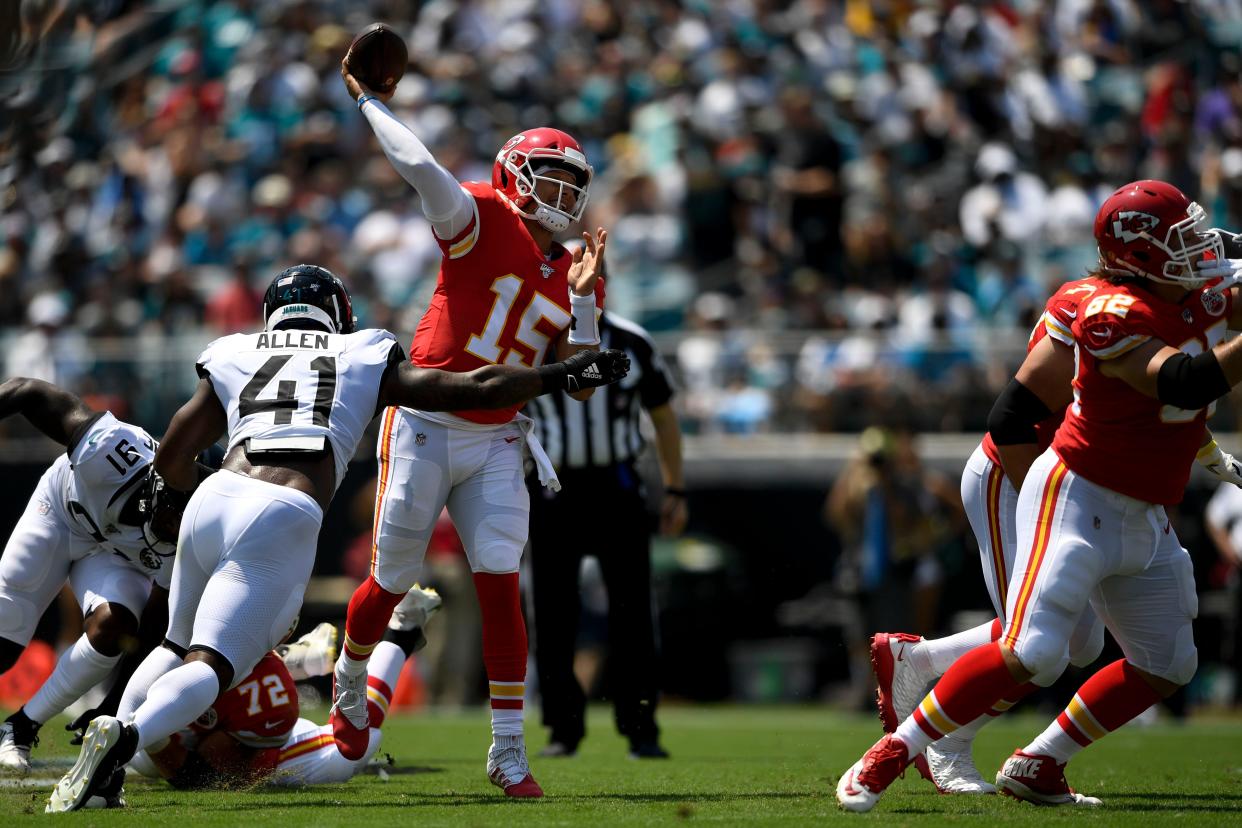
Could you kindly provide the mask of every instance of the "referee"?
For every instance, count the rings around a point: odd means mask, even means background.
[[[531,494],[530,552],[533,578],[535,658],[542,701],[542,721],[552,731],[544,756],[573,756],[585,733],[585,695],[572,670],[580,616],[579,573],[583,556],[592,554],[599,562],[608,598],[608,672],[618,731],[629,740],[631,757],[665,758],[654,716],[659,688],[650,582],[650,536],[655,522],[647,510],[644,486],[635,464],[645,444],[639,423],[644,408],[654,425],[657,455],[665,487],[658,527],[665,536],[679,536],[687,520],[679,424],[670,404],[673,394],[669,373],[645,329],[608,311],[600,319],[601,348],[623,349],[631,359],[631,372],[622,382],[598,389],[588,401],[579,402],[562,393],[536,398],[527,409],[536,421],[537,434],[563,485],[555,494],[532,476],[526,481]]]

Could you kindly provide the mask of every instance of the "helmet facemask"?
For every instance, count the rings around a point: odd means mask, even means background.
[[[509,153],[504,162],[505,169],[514,177],[514,187],[519,198],[534,203],[537,209],[526,212],[551,233],[560,233],[582,218],[588,199],[588,190],[592,176],[592,170],[581,153],[571,148],[563,150],[536,148],[526,153],[515,151]],[[555,187],[555,197],[551,203],[540,199],[536,188],[541,181]],[[574,205],[571,211],[561,210],[560,205],[567,191],[574,196]],[[548,174],[553,171],[564,171],[572,174],[576,181],[568,182]]]
[[[1206,281],[1199,275],[1196,264],[1205,259],[1225,259],[1223,238],[1217,233],[1207,232],[1207,222],[1206,211],[1194,201],[1187,207],[1187,216],[1174,224],[1168,229],[1163,243],[1150,239],[1154,244],[1167,254],[1169,258],[1163,265],[1161,275],[1155,280],[1170,283],[1197,286]]]

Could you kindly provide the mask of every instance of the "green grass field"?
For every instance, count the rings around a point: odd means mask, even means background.
[[[728,707],[665,708],[661,718],[670,761],[633,761],[625,756],[625,742],[613,733],[607,709],[592,710],[591,734],[575,759],[533,759],[534,771],[548,795],[540,801],[509,801],[485,780],[484,759],[489,740],[485,713],[400,715],[386,724],[384,750],[396,759],[386,778],[364,775],[347,784],[300,790],[262,789],[241,792],[185,793],[131,776],[126,786],[128,810],[49,816],[41,814],[48,790],[76,752],[56,721],[45,728],[31,787],[0,786],[0,812],[69,823],[98,825],[267,826],[491,825],[504,824],[559,825],[675,824],[696,822],[801,825],[828,820],[914,824],[1037,825],[1074,819],[1100,825],[1156,824],[1219,825],[1242,819],[1242,721],[1217,719],[1123,729],[1079,757],[1072,767],[1071,784],[1104,800],[1106,807],[1095,810],[1041,809],[997,797],[941,797],[911,769],[870,815],[844,814],[837,809],[832,790],[837,775],[879,735],[875,718],[846,716],[813,708]],[[982,733],[975,755],[982,769],[990,770],[1046,722],[1032,715],[997,722]],[[544,744],[540,729],[528,727],[534,751]]]

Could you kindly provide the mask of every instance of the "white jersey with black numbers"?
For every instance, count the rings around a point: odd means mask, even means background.
[[[365,329],[346,335],[307,330],[284,330],[226,336],[211,343],[198,359],[199,374],[209,379],[228,417],[228,450],[248,440],[248,452],[285,452],[314,451],[330,445],[335,459],[336,481],[339,485],[370,420],[376,415],[380,383],[390,365],[404,361],[404,354],[393,335],[385,330]]]
[[[137,494],[149,477],[156,447],[154,439],[141,428],[120,421],[106,411],[72,437],[66,452],[52,467],[56,489],[64,494],[61,502],[49,505],[80,540],[97,545],[103,553],[117,555],[164,587],[170,583],[176,544],[155,541],[144,533],[143,527],[120,523],[119,516],[129,500]]]

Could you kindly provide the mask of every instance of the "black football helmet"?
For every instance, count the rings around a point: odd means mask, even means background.
[[[331,333],[348,334],[354,332],[356,325],[350,295],[342,281],[327,269],[316,265],[300,264],[283,271],[276,276],[264,295],[262,312],[267,331],[284,327],[304,327],[306,319],[326,326]]]

